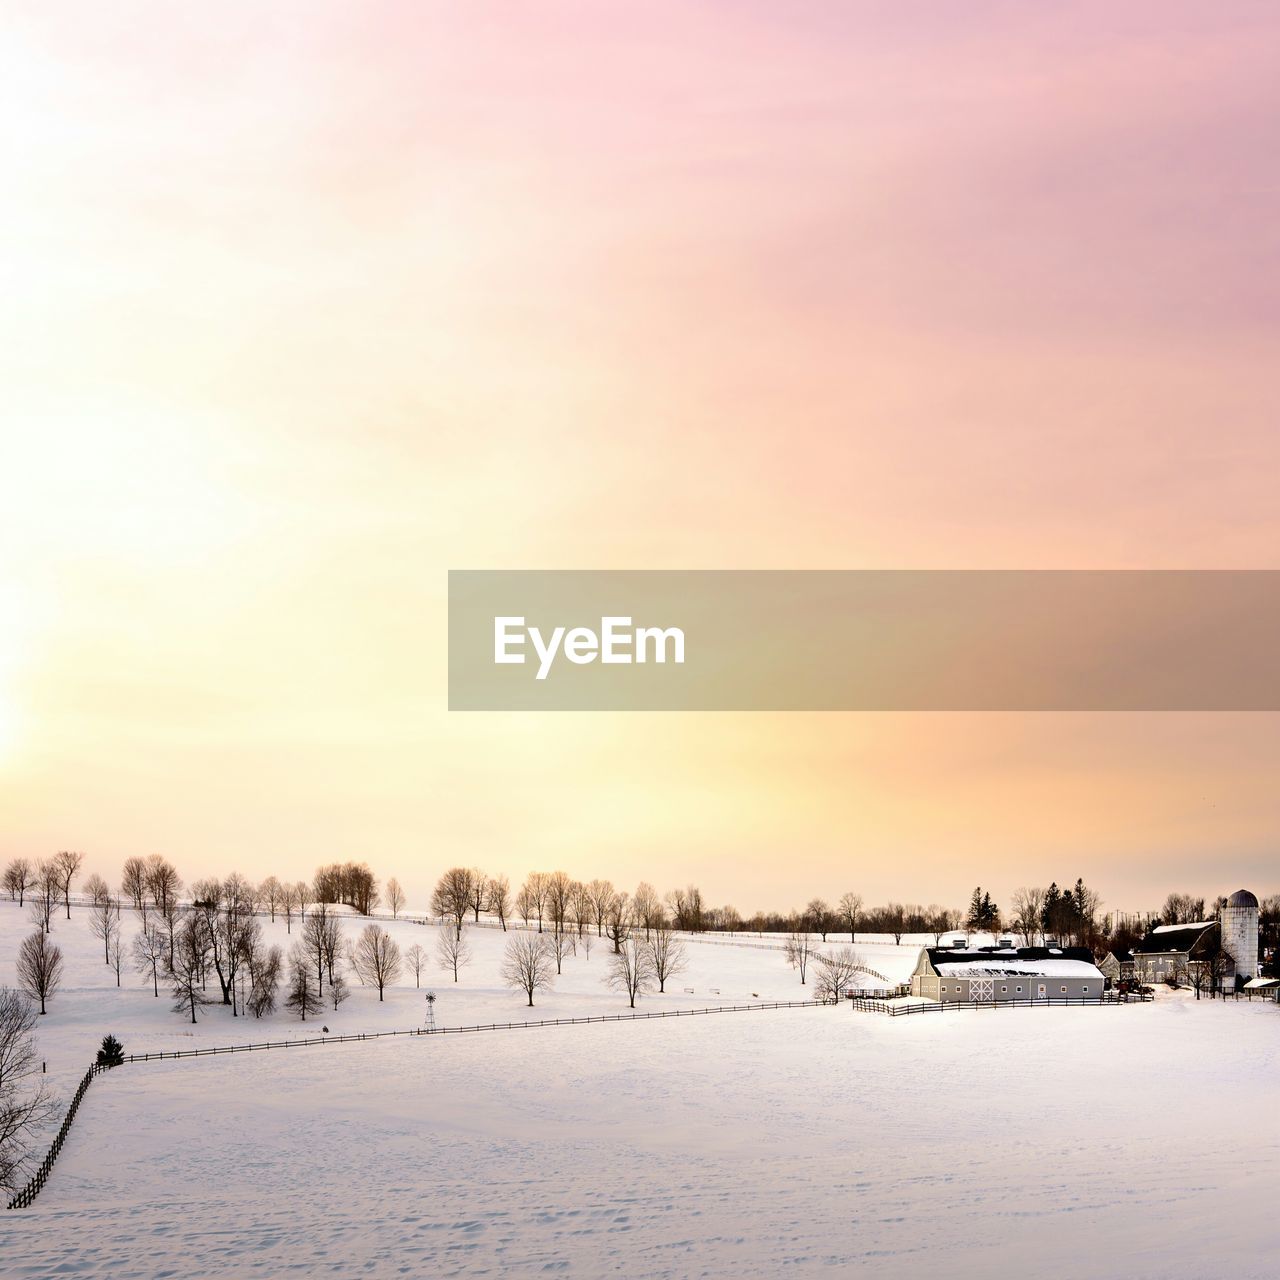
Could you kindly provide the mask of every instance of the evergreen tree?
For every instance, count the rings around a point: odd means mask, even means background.
[[[969,908],[966,918],[966,924],[969,929],[979,929],[983,927],[983,911],[982,892],[980,886],[974,889],[972,894]]]
[[[96,1058],[97,1065],[111,1067],[122,1065],[124,1060],[122,1043],[112,1034],[107,1034],[103,1039]]]

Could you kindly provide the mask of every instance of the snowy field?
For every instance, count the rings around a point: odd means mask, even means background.
[[[1209,1002],[1164,993],[1153,1006],[952,1012],[898,1020],[820,1007],[680,1019],[406,1039],[126,1066],[95,1081],[48,1187],[30,1210],[0,1214],[0,1271],[7,1276],[568,1275],[776,1277],[781,1275],[1194,1277],[1271,1277],[1280,1236],[1272,1209],[1280,1174],[1280,1009],[1273,1005]],[[81,912],[54,927],[68,958],[68,980],[40,1031],[57,1081],[77,1079],[103,1031],[114,1030],[131,1051],[302,1035],[297,1019],[235,1020],[218,1007],[193,1029],[129,976],[117,994]],[[777,952],[698,944],[673,996],[646,998],[645,1009],[725,1002],[802,996],[797,977]],[[497,983],[501,935],[474,932],[476,958],[457,986],[432,969],[444,1024],[524,1017],[524,1001]],[[625,1001],[602,986],[607,943],[575,959],[532,1016],[625,1010]],[[358,990],[338,1014],[321,1015],[334,1032],[420,1024],[422,1002],[410,979],[379,1006],[374,992]],[[898,978],[914,965],[915,947],[858,946],[868,964]],[[0,906],[0,972],[9,977],[26,916]],[[434,931],[403,923],[394,929],[404,946]]]

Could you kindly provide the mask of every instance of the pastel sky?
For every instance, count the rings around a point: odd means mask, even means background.
[[[421,902],[442,867],[461,861],[519,876],[532,866],[669,886],[691,880],[742,910],[803,904],[814,893],[959,903],[979,880],[1004,901],[1017,885],[1085,875],[1112,908],[1141,909],[1173,890],[1280,889],[1280,718],[1262,715],[450,715],[445,708],[445,574],[448,567],[719,568],[1278,568],[1280,15],[1273,3],[1116,3],[168,4],[8,4],[4,42],[0,474],[0,857],[78,847],[112,880],[127,853],[167,852],[187,877],[233,869],[298,876],[333,858],[364,858]]]

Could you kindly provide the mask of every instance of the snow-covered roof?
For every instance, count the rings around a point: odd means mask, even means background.
[[[981,960],[970,960],[960,963],[935,962],[935,967],[947,977],[987,976],[1070,977],[1076,978],[1101,977],[1101,971],[1091,962],[1059,958],[1049,958],[1042,960],[1023,960],[1011,959],[1005,962],[994,956]]]
[[[1256,977],[1245,983],[1245,990],[1272,989],[1280,985],[1280,978],[1268,977]]]
[[[941,975],[951,977],[985,977],[1000,976],[1096,978],[1101,979],[1102,975],[1086,948],[1009,948],[987,947],[958,951],[939,949],[927,949],[928,959],[934,970]]]
[[[1136,954],[1148,954],[1191,953],[1216,925],[1216,921],[1205,921],[1190,924],[1158,926],[1151,930],[1134,948]]]

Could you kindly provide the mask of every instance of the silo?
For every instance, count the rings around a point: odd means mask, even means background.
[[[1259,905],[1257,898],[1249,891],[1241,889],[1232,894],[1227,900],[1221,912],[1221,934],[1223,947],[1232,958],[1237,974],[1242,975],[1246,981],[1256,976],[1258,971]]]

